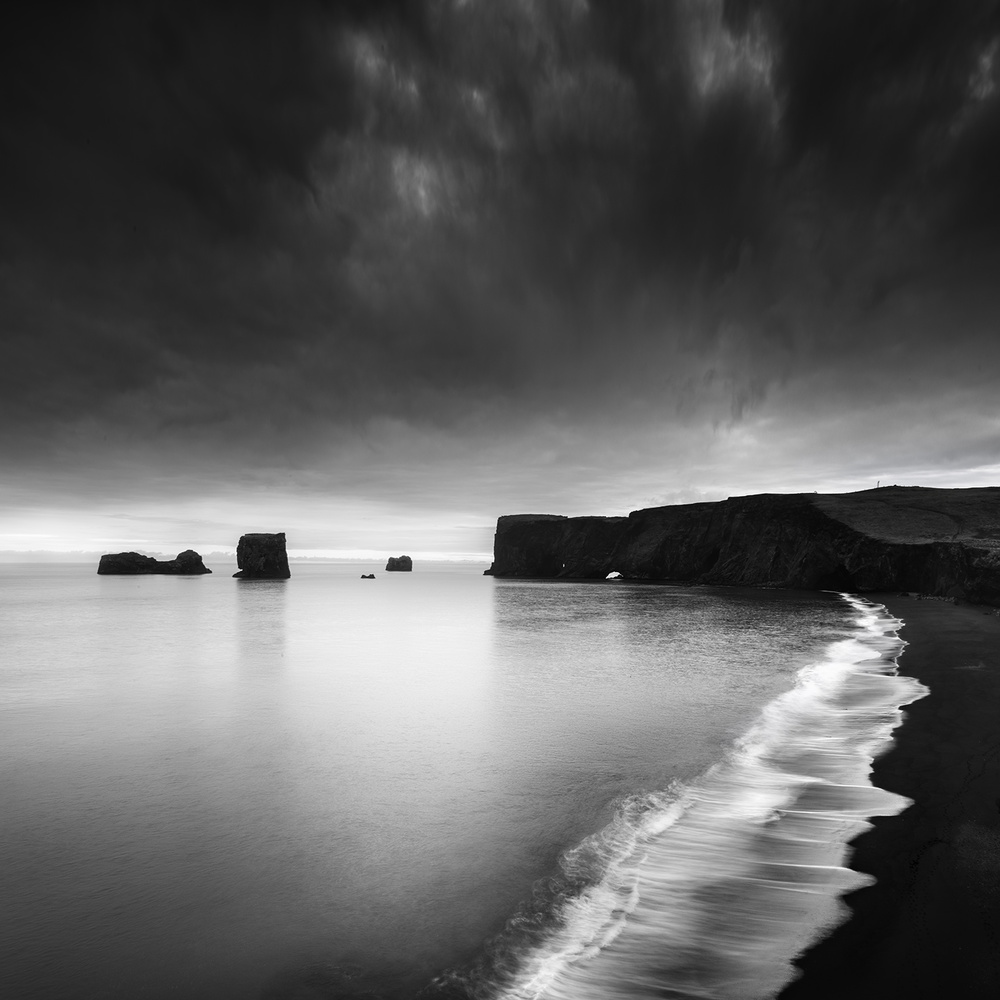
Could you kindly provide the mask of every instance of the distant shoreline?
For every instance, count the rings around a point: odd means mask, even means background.
[[[1000,616],[981,606],[876,594],[865,596],[905,622],[899,634],[908,644],[899,658],[900,673],[915,677],[930,688],[930,695],[908,706],[891,748],[873,764],[872,783],[911,798],[914,804],[897,816],[875,818],[872,828],[854,840],[849,867],[875,876],[877,883],[844,897],[852,911],[850,920],[799,958],[802,977],[779,994],[781,1000],[821,1000],[954,997],[963,1000],[1000,996],[1000,726]]]

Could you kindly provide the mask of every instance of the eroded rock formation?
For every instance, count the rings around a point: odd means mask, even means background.
[[[1000,605],[1000,487],[956,490],[909,487],[889,487],[849,494],[756,495],[715,502],[653,508],[632,512],[627,518],[565,517],[550,515],[509,515],[498,518],[493,565],[486,572],[496,576],[603,579],[616,570],[626,578],[711,584],[864,591],[905,590]]]
[[[97,572],[101,575],[146,575],[150,574],[169,575],[199,575],[212,573],[210,569],[205,566],[201,556],[195,550],[185,550],[171,560],[160,560],[134,552],[126,552],[102,555]]]
[[[389,557],[386,567],[386,571],[403,571],[407,572],[412,571],[412,559],[407,555],[402,555],[398,557]]]
[[[237,548],[237,563],[240,570],[233,577],[248,579],[287,579],[291,576],[287,558],[285,533],[254,533],[241,536]]]

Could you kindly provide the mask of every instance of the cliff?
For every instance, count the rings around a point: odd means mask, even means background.
[[[847,590],[855,592],[903,590],[1000,605],[1000,488],[948,489],[889,487],[849,494],[762,494],[718,502],[650,508],[617,518],[509,515],[498,518],[493,565],[487,572],[502,577],[602,579],[615,570],[625,578],[725,585]]]
[[[531,514],[502,515],[498,520],[495,541],[493,566],[485,573],[497,576],[554,578],[559,577],[604,579],[613,568],[611,558],[629,518],[592,516],[570,518],[559,515]]]
[[[237,578],[254,579],[287,579],[291,576],[287,558],[285,533],[252,533],[241,536],[237,548],[237,563],[240,571],[232,575]]]
[[[127,552],[102,555],[97,572],[101,575],[198,575],[212,573],[204,564],[201,556],[193,550],[185,550],[171,560],[159,560],[134,552]]]
[[[389,557],[385,569],[386,571],[401,572],[408,572],[412,571],[412,560],[410,556],[406,555],[402,555],[398,557]]]

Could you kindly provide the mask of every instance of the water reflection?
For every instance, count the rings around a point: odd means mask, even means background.
[[[248,580],[238,579],[234,590],[237,612],[239,659],[241,668],[274,666],[285,659],[287,639],[286,619],[287,615],[287,582],[283,580]]]

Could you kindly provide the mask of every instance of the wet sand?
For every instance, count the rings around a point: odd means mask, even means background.
[[[850,920],[801,958],[802,977],[780,993],[781,1000],[923,998],[966,1000],[1000,997],[1000,619],[991,609],[889,595],[868,595],[905,623],[900,636],[908,643],[899,660],[900,672],[920,679],[932,693],[905,709],[905,723],[896,731],[894,746],[874,764],[873,783],[911,798],[915,803],[899,816],[874,819],[873,828],[855,839],[850,867],[876,876],[877,882],[844,898],[853,911]]]

